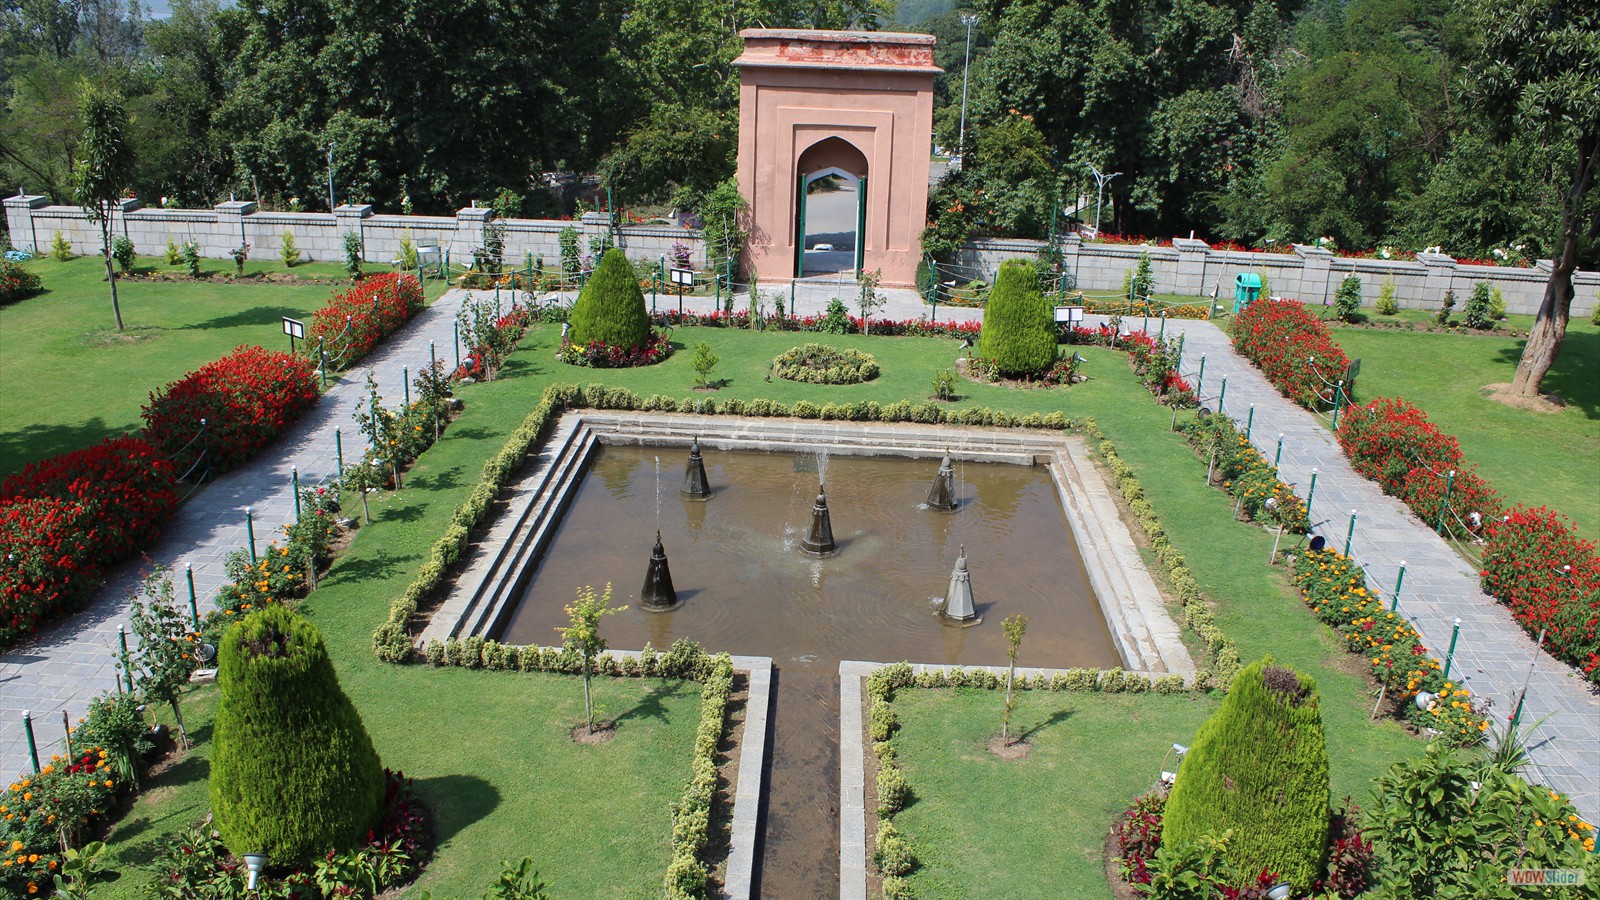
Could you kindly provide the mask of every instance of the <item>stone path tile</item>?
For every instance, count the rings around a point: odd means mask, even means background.
[[[294,517],[290,469],[297,466],[302,486],[313,486],[337,476],[334,429],[342,431],[346,460],[356,462],[366,447],[352,414],[364,396],[367,372],[374,372],[385,403],[398,404],[403,392],[402,368],[409,368],[413,377],[429,360],[429,340],[437,341],[439,358],[450,362],[453,344],[453,321],[466,292],[450,291],[330,388],[316,406],[248,465],[222,476],[187,502],[168,523],[161,540],[147,551],[149,559],[173,570],[181,606],[186,606],[185,565],[192,566],[202,615],[211,607],[210,598],[225,581],[223,565],[227,553],[246,546],[245,508],[252,510],[258,552],[281,533],[281,527]],[[31,713],[41,758],[62,747],[61,711],[65,709],[74,720],[83,714],[92,696],[114,688],[118,627],[128,625],[128,598],[138,587],[146,563],[130,562],[114,568],[88,608],[56,623],[0,656],[0,774],[10,776],[31,770],[22,720],[25,710]]]

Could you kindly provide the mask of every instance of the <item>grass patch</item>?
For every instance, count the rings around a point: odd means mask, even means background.
[[[1156,783],[1163,755],[1174,741],[1185,742],[1221,702],[1216,697],[1082,694],[1028,691],[1019,696],[1013,722],[1033,747],[1029,757],[1005,761],[986,750],[987,741],[999,731],[1003,692],[972,688],[925,690],[910,688],[897,691],[893,705],[902,726],[892,741],[916,800],[895,816],[896,825],[907,835],[922,865],[910,879],[917,896],[928,900],[990,896],[1014,898],[1110,897],[1101,852],[1107,827],[1132,798]]]
[[[305,320],[342,287],[329,285],[237,284],[121,281],[118,290],[125,330],[117,332],[100,259],[80,257],[64,263],[45,258],[24,264],[42,276],[46,292],[0,309],[0,382],[7,390],[4,423],[0,431],[0,477],[21,470],[26,464],[142,428],[141,410],[150,393],[245,343],[281,350],[289,349],[280,320],[285,316]],[[338,268],[321,263],[296,266],[295,273],[323,277],[342,277],[343,272],[313,272],[313,267]],[[429,282],[429,300],[444,293],[441,283]],[[272,268],[265,261],[248,263],[247,270]],[[159,260],[140,259],[140,270],[147,270]],[[221,261],[208,261],[217,272]]]
[[[1562,350],[1542,387],[1564,398],[1568,406],[1555,413],[1541,413],[1513,408],[1484,395],[1483,386],[1511,382],[1526,339],[1487,335],[1338,328],[1334,336],[1350,357],[1363,360],[1357,397],[1400,396],[1421,407],[1436,424],[1458,438],[1466,456],[1508,501],[1552,506],[1574,520],[1585,537],[1600,538],[1600,468],[1582,462],[1600,457],[1600,328],[1576,318],[1570,322]]]

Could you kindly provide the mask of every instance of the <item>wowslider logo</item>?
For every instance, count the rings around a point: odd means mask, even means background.
[[[1581,886],[1586,883],[1585,872],[1579,869],[1550,869],[1514,868],[1507,870],[1506,881],[1509,885],[1524,886]]]

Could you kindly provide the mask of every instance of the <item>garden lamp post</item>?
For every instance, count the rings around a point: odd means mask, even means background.
[[[958,138],[958,147],[957,160],[964,164],[964,144],[968,89],[968,69],[970,62],[970,48],[972,27],[978,22],[979,16],[975,13],[961,13],[961,20],[966,28],[966,38],[964,54],[962,108]]]
[[[329,141],[326,151],[328,167],[328,181],[330,213],[335,209],[335,199],[333,173],[333,155],[335,146],[335,142]]]
[[[1098,239],[1104,188],[1111,179],[1120,176],[1121,172],[1103,174],[1092,164],[1085,164],[1097,182],[1097,200],[1094,231],[1094,235]]]

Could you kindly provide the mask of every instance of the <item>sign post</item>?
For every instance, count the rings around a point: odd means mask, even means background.
[[[305,337],[305,326],[303,321],[297,320],[286,316],[282,318],[282,325],[284,333],[290,337],[291,347],[291,356],[295,351],[295,342],[297,338],[303,340]]]
[[[694,273],[692,269],[674,267],[669,270],[670,280],[677,290],[678,296],[678,302],[680,318],[683,314],[683,292],[686,287],[692,288]]]

